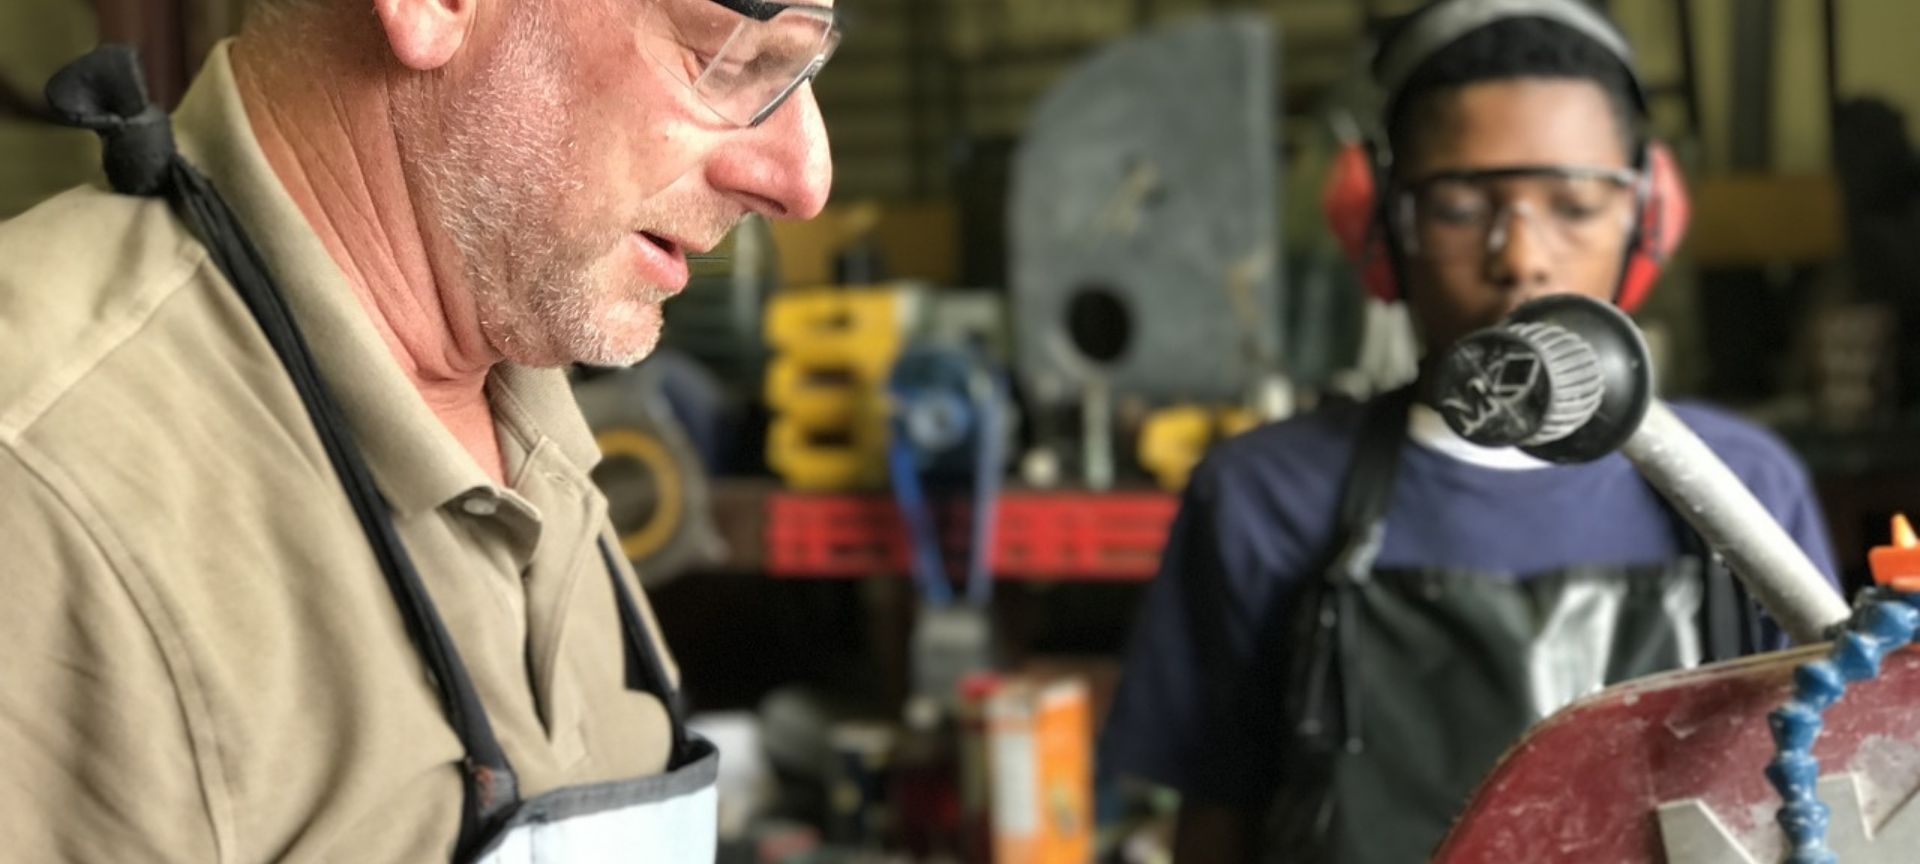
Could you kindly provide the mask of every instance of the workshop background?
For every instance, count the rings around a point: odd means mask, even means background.
[[[841,0],[849,38],[816,86],[836,155],[834,205],[812,224],[746,223],[670,307],[663,351],[631,370],[579,370],[576,386],[608,458],[597,474],[675,650],[698,724],[728,752],[722,780],[726,861],[1165,861],[1174,797],[1100,773],[1091,749],[1143,582],[1151,575],[1186,472],[1212,440],[1330,399],[1363,397],[1409,377],[1415,353],[1398,310],[1365,301],[1319,216],[1320,183],[1333,146],[1363,129],[1373,98],[1362,77],[1369,34],[1410,3],[1304,0]],[[1920,478],[1912,437],[1920,423],[1920,322],[1920,171],[1906,118],[1920,110],[1911,52],[1920,6],[1909,0],[1614,0],[1606,5],[1632,37],[1655,102],[1656,129],[1681,155],[1696,205],[1691,236],[1641,315],[1665,395],[1711,399],[1775,428],[1812,467],[1837,551],[1854,587],[1865,579],[1866,549]],[[92,135],[50,127],[37,92],[51,71],[103,38],[140,44],[157,98],[173,102],[212,43],[237,28],[246,0],[10,0],[0,4],[0,219],[95,173]]]

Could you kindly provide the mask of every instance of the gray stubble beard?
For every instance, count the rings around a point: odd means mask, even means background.
[[[586,188],[567,121],[576,115],[562,83],[570,79],[571,65],[539,3],[517,3],[510,35],[463,94],[446,94],[423,80],[395,95],[395,118],[404,164],[416,194],[426,194],[431,218],[457,251],[485,339],[506,359],[528,366],[556,366],[573,362],[628,366],[652,351],[658,332],[644,335],[639,344],[625,344],[602,317],[610,313],[642,315],[665,300],[665,292],[634,277],[596,272],[629,234],[620,220],[593,217],[613,209],[606,194]],[[416,126],[437,120],[442,134],[434,146],[412,133]],[[559,223],[567,214],[588,213],[587,226],[621,225],[616,229],[573,228]],[[563,207],[569,199],[583,207]]]

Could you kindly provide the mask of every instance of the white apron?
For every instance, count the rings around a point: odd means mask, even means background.
[[[471,828],[463,826],[460,850],[476,849],[456,859],[484,864],[544,864],[562,862],[642,861],[669,864],[712,864],[716,857],[718,752],[711,743],[687,731],[679,703],[627,587],[618,575],[610,545],[603,537],[600,547],[614,585],[628,651],[627,686],[653,693],[668,706],[674,743],[666,773],[604,783],[560,788],[523,802],[511,798],[511,786],[503,788],[494,774],[492,790],[507,792]],[[488,775],[467,771],[469,800],[481,792],[474,781]]]

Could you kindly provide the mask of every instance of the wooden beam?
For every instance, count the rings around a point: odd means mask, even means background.
[[[1693,217],[1687,246],[1700,267],[1738,267],[1814,263],[1832,260],[1845,254],[1844,210],[1835,179],[1829,175],[1751,175],[1704,178],[1693,189]]]

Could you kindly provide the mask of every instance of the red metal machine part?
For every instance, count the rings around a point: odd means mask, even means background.
[[[1678,864],[1755,864],[1780,860],[1785,837],[1772,820],[1781,800],[1761,773],[1774,751],[1765,716],[1788,698],[1794,666],[1823,655],[1822,645],[1646,679],[1611,689],[1568,708],[1533,729],[1494,769],[1434,859],[1445,864],[1634,862]],[[1888,658],[1879,678],[1856,685],[1832,710],[1814,751],[1824,766],[1820,796],[1834,810],[1829,842],[1845,861],[1914,861],[1920,852],[1920,808],[1909,801],[1920,778],[1920,652],[1910,647]],[[1875,858],[1849,855],[1872,848]]]
[[[1785,838],[1773,819],[1781,800],[1761,771],[1775,752],[1766,715],[1788,699],[1796,666],[1826,655],[1826,644],[1652,677],[1609,689],[1569,707],[1533,729],[1493,770],[1433,860],[1442,864],[1616,862],[1684,864],[1756,864],[1781,860]],[[1911,862],[1920,858],[1920,648],[1908,647],[1886,658],[1876,678],[1856,684],[1829,711],[1813,750],[1822,765],[1819,796],[1833,811],[1828,843],[1843,862]],[[1920,584],[1920,545],[1904,516],[1895,519],[1893,544],[1874,549],[1870,557],[1877,582],[1906,592]]]

